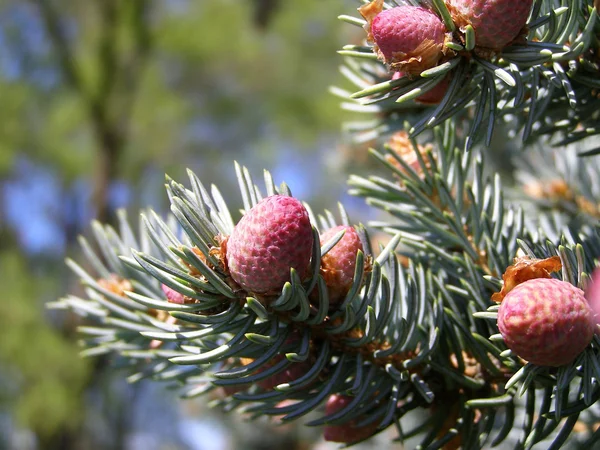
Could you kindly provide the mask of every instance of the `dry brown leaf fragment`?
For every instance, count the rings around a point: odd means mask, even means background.
[[[537,181],[528,183],[524,185],[524,190],[529,196],[541,200],[548,200],[556,202],[561,200],[568,201],[572,201],[574,197],[573,191],[572,190],[565,180],[559,179],[553,179],[555,180]]]
[[[431,154],[432,146],[428,145],[424,146],[419,144],[415,147],[406,131],[400,131],[393,134],[390,138],[387,144],[393,152],[395,156],[391,155],[386,155],[386,160],[402,173],[406,172],[405,168],[397,160],[401,160],[415,172],[420,178],[424,177],[424,169],[419,160],[417,153],[421,156],[428,170],[431,166]]]
[[[513,265],[508,267],[502,277],[504,282],[501,292],[497,292],[492,295],[491,300],[495,302],[500,303],[503,299],[513,288],[522,283],[529,280],[539,278],[551,278],[551,273],[561,270],[562,264],[559,256],[554,256],[543,259],[531,258],[527,256],[523,256],[514,258]]]
[[[464,374],[469,377],[473,378],[477,378],[481,377],[482,371],[481,365],[475,357],[468,353],[462,350],[462,358],[464,365]],[[459,368],[458,358],[457,358],[456,354],[450,354],[450,363],[455,369]]]
[[[110,274],[109,278],[102,278],[97,280],[98,285],[116,295],[121,297],[125,297],[125,291],[133,291],[132,285],[130,281],[121,277],[116,274]]]
[[[367,4],[365,4],[358,8],[358,10],[361,15],[367,22],[365,25],[365,30],[367,31],[368,37],[367,39],[372,42],[373,38],[371,31],[371,24],[373,20],[377,15],[383,11],[384,0],[375,0]]]

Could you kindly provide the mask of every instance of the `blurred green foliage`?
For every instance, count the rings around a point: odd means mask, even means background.
[[[18,187],[28,176],[16,172],[17,161],[28,160],[51,175],[58,183],[63,197],[54,200],[60,206],[79,194],[93,216],[110,207],[110,184],[120,180],[132,191],[128,206],[132,209],[149,204],[160,209],[166,202],[161,180],[148,187],[148,173],[166,173],[181,178],[189,165],[210,183],[218,181],[223,192],[237,191],[232,162],[235,158],[252,168],[271,168],[280,158],[280,143],[314,156],[314,176],[318,176],[323,135],[335,136],[344,118],[338,108],[338,101],[327,93],[328,86],[335,82],[340,61],[335,52],[349,38],[342,33],[354,31],[334,19],[349,8],[348,1],[271,2],[277,6],[265,27],[256,23],[256,1],[212,0],[193,1],[113,0],[71,2],[67,0],[1,0],[0,5],[0,184],[4,191],[9,182]],[[0,407],[22,427],[34,431],[40,445],[67,448],[51,439],[58,434],[82,432],[80,426],[86,419],[84,393],[92,384],[90,362],[78,358],[72,319],[50,320],[43,305],[68,290],[64,287],[72,281],[63,268],[64,254],[26,254],[16,236],[38,218],[18,216],[18,211],[9,211],[10,198],[0,195],[0,218],[17,217],[16,221],[0,220],[0,283],[5,289],[0,325]],[[62,232],[66,253],[77,259],[76,233],[88,233],[88,215],[58,208],[59,215],[48,214]],[[82,186],[100,194],[93,197],[81,192]]]
[[[57,429],[64,427],[77,428],[82,418],[82,403],[80,398],[89,374],[88,362],[76,357],[77,349],[74,340],[62,334],[48,322],[41,310],[40,300],[60,290],[60,283],[57,279],[34,273],[24,257],[13,251],[0,254],[0,283],[6,291],[3,297],[3,312],[0,316],[0,328],[3,332],[0,341],[0,365],[3,377],[11,380],[0,389],[0,397],[5,406],[12,408],[20,425],[36,431],[42,441],[51,438]]]

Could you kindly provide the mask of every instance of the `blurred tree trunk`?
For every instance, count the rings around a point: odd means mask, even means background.
[[[252,0],[254,4],[253,20],[256,27],[262,30],[266,29],[269,26],[270,22],[279,6],[279,0]]]
[[[101,222],[111,223],[114,219],[109,203],[109,195],[111,184],[118,178],[120,163],[128,141],[129,118],[144,67],[151,50],[151,39],[147,16],[152,3],[147,0],[130,0],[124,3],[117,0],[105,0],[95,3],[100,23],[100,35],[96,46],[95,65],[98,71],[94,78],[95,84],[85,79],[78,66],[74,49],[64,30],[64,19],[61,15],[62,7],[49,0],[33,0],[37,5],[56,54],[63,75],[70,88],[76,92],[88,114],[88,119],[96,140],[96,169],[94,174],[92,199],[95,212],[94,216]],[[134,44],[126,51],[119,48],[119,37],[126,33]]]

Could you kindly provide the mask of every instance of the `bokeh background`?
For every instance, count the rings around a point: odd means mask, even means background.
[[[320,440],[319,430],[290,426],[273,428],[267,420],[249,424],[241,417],[207,409],[205,400],[180,402],[175,393],[156,383],[126,384],[125,374],[113,368],[108,358],[83,359],[78,356],[76,317],[45,308],[45,304],[81,287],[64,265],[65,256],[80,260],[77,235],[90,235],[90,220],[113,222],[116,209],[125,208],[134,222],[139,209],[149,207],[164,215],[169,209],[163,187],[165,173],[184,182],[189,167],[207,184],[216,183],[234,210],[241,205],[232,161],[246,165],[258,180],[264,167],[272,172],[277,183],[286,180],[295,196],[310,203],[315,211],[335,207],[341,199],[355,220],[367,220],[361,201],[345,195],[346,169],[362,165],[364,155],[350,152],[340,128],[345,115],[327,88],[341,79],[337,69],[342,60],[335,52],[344,44],[360,39],[357,29],[335,19],[340,14],[354,14],[356,3],[346,0],[78,0],[0,0],[0,288],[0,449],[145,449],[288,449],[331,448]]]

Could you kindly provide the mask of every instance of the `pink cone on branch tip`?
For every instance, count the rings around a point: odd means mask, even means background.
[[[320,237],[320,242],[323,246],[338,233],[342,230],[346,230],[342,237],[329,252],[322,257],[320,271],[328,288],[329,300],[330,305],[335,305],[344,299],[353,283],[357,254],[358,250],[363,251],[363,246],[359,236],[355,229],[350,226],[341,225],[330,229],[324,232]]]
[[[247,212],[235,227],[227,242],[226,257],[228,269],[233,280],[248,292],[263,294],[276,294],[290,278],[290,269],[294,268],[302,279],[306,275],[312,252],[313,238],[312,229],[307,210],[298,199],[282,195],[273,195],[262,200]]]
[[[503,299],[498,312],[498,326],[506,344],[516,355],[536,365],[557,367],[572,362],[587,346],[593,338],[595,324],[593,313],[582,290],[567,282],[551,278],[536,278],[523,282],[512,289]]]
[[[501,49],[518,37],[521,31],[525,26],[534,0],[446,0],[446,5],[456,26],[463,31],[468,24],[474,28],[476,46],[497,50]]]
[[[389,9],[383,9],[383,1],[375,0],[359,9],[359,13],[368,21],[366,27],[369,41],[374,44],[374,50],[380,59],[393,70],[402,72],[411,75],[417,75],[425,70],[436,66],[443,54],[446,31],[445,26],[441,19],[432,11],[423,7],[408,5],[399,6]]]

